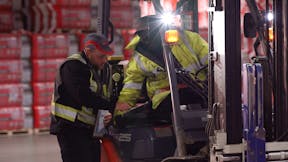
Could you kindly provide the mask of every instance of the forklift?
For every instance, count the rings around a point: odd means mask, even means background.
[[[210,31],[210,52],[211,56],[210,63],[211,67],[210,70],[213,74],[209,83],[210,93],[209,97],[211,103],[208,111],[213,117],[214,121],[209,132],[210,144],[210,161],[245,161],[250,162],[255,161],[259,162],[266,161],[287,161],[287,119],[286,114],[288,107],[287,103],[288,99],[287,92],[287,17],[287,1],[266,1],[266,11],[259,11],[256,2],[252,0],[245,0],[251,12],[244,15],[244,36],[251,38],[256,38],[254,45],[256,56],[252,59],[251,63],[245,64],[241,64],[241,60],[240,25],[240,0],[232,1],[227,0],[223,1],[210,1],[209,5],[211,9],[209,13]],[[267,20],[267,13],[271,13],[275,16],[273,20]],[[273,5],[273,11],[270,10],[269,4]],[[241,77],[241,69],[242,71],[242,80]]]
[[[170,42],[167,35],[180,36],[181,30],[173,24],[162,31],[162,37],[163,55],[169,79],[173,112],[172,124],[163,123],[159,124],[151,123],[142,127],[137,126],[117,128],[113,126],[106,128],[106,134],[101,138],[103,147],[109,162],[176,162],[181,161],[202,162],[206,161],[215,162],[229,161],[234,162],[246,162],[287,161],[288,157],[288,113],[288,50],[287,45],[288,29],[287,25],[288,21],[287,13],[288,5],[287,0],[266,0],[266,11],[260,12],[255,0],[245,0],[251,12],[244,15],[244,27],[240,26],[240,0],[209,0],[209,35],[208,39],[209,47],[208,80],[207,92],[202,88],[204,98],[206,97],[207,106],[192,105],[190,109],[183,110],[183,105],[179,105],[179,95],[177,89],[177,78],[180,74],[176,69],[171,52],[168,47]],[[240,32],[244,29],[244,36],[255,39],[254,46],[256,55],[249,63],[241,64],[241,39]],[[198,154],[186,149],[191,140],[195,142],[206,142],[209,151],[205,154]],[[108,29],[107,24],[113,25],[109,21],[109,1],[103,0],[100,4],[104,5],[101,12],[105,20],[106,26],[102,24],[102,29]],[[143,115],[138,111],[142,108],[136,108],[125,114],[123,121],[129,121],[129,118]],[[163,14],[163,8],[159,0],[152,0],[156,14]],[[122,87],[113,87],[116,99]],[[269,11],[274,15],[274,19],[267,21],[266,16]],[[269,4],[273,5],[273,11],[269,9]],[[187,84],[191,85],[195,82],[191,80]],[[117,86],[121,85],[117,80],[112,83],[118,82]]]

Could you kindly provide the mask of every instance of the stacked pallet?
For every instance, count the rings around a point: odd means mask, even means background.
[[[0,131],[15,130],[19,130],[24,128],[24,111],[22,107],[23,93],[23,87],[21,83],[22,79],[22,69],[21,56],[20,58],[22,45],[21,42],[21,36],[16,34],[0,34],[0,51],[2,51],[0,57],[0,116]]]
[[[39,129],[48,129],[50,124],[50,116],[51,104],[52,96],[54,88],[54,82],[58,66],[63,62],[68,55],[69,51],[69,39],[67,35],[63,34],[32,34],[32,53],[31,57],[32,63],[32,78],[33,100],[33,108],[32,106],[33,113],[33,117],[34,121],[33,124],[34,128]]]

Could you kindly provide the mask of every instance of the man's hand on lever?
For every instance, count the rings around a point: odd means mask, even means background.
[[[121,102],[117,102],[115,110],[116,109],[118,111],[123,111],[121,112],[125,111],[124,112],[129,110],[131,106],[127,103]]]
[[[128,103],[122,102],[117,102],[116,105],[114,113],[114,115],[118,116],[116,115],[121,115],[128,111],[131,107]]]

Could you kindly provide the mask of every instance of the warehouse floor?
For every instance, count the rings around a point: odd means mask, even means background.
[[[38,135],[25,135],[1,136],[0,139],[0,162],[62,162],[59,148],[56,137],[48,134],[40,134]]]

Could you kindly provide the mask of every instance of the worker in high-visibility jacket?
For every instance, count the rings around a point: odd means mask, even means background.
[[[68,57],[60,66],[56,76],[54,94],[52,104],[52,108],[50,133],[56,135],[61,150],[61,154],[63,162],[100,162],[100,141],[92,137],[96,114],[98,109],[108,109],[112,106],[109,100],[109,95],[107,89],[107,82],[111,78],[105,78],[103,73],[107,70],[107,56],[113,54],[113,50],[109,47],[108,42],[105,37],[92,33],[87,35],[84,41],[84,48],[81,53],[74,54]],[[107,123],[113,117],[108,114],[103,121]]]
[[[172,110],[170,93],[168,75],[165,66],[163,56],[163,50],[159,30],[162,26],[157,25],[157,16],[149,16],[141,18],[146,24],[143,25],[141,30],[137,31],[135,36],[125,48],[134,50],[134,54],[129,61],[125,72],[124,85],[117,102],[114,115],[117,116],[122,115],[137,104],[137,102],[141,94],[141,89],[145,83],[147,94],[151,102],[151,109],[149,115],[166,120],[171,121],[171,112]],[[191,74],[195,74],[202,68],[208,65],[208,44],[205,40],[201,38],[199,34],[189,31],[184,30],[183,33],[184,37],[180,37],[179,41],[171,45],[170,48],[174,56],[181,65],[183,69]],[[180,99],[180,104],[188,104],[200,99],[198,95],[182,83],[178,84]],[[198,75],[198,79],[203,81],[207,79],[207,69],[202,71]],[[148,26],[145,30],[145,25]],[[192,47],[193,52],[190,51]]]

